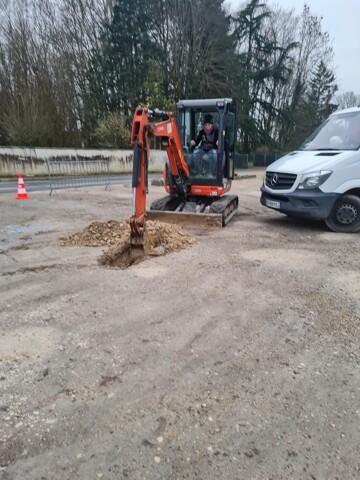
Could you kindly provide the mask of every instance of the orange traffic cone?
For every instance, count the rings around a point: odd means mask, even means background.
[[[16,199],[22,200],[23,199],[28,199],[30,198],[27,194],[24,182],[22,176],[22,174],[18,174],[18,190],[17,194]]]

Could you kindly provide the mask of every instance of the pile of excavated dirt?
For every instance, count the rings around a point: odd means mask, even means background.
[[[109,246],[109,249],[99,259],[99,264],[120,268],[125,268],[144,259],[149,256],[154,256],[163,255],[186,248],[195,243],[195,239],[191,235],[184,233],[179,226],[156,221],[146,221],[145,248],[134,248],[130,249],[130,225],[112,220],[107,222],[94,222],[81,231],[66,237],[60,237],[61,245],[66,246],[72,245],[81,246]]]
[[[65,236],[60,237],[60,241],[62,245],[87,246],[110,246],[115,245],[124,240],[129,238],[130,232],[130,226],[126,222],[122,223],[112,220],[105,222],[93,222],[81,231],[65,237]]]
[[[153,221],[147,221],[146,225],[147,239],[150,249],[154,251],[154,253],[163,251],[165,253],[175,252],[188,247],[196,242],[192,236],[183,232],[181,228],[177,225],[165,223],[155,220]]]

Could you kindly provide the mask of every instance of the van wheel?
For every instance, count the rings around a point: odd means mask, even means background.
[[[354,233],[360,231],[360,199],[354,195],[344,195],[337,200],[329,216],[325,221],[326,224],[331,231],[342,233]]]

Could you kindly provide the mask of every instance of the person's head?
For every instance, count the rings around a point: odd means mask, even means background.
[[[204,118],[204,130],[207,132],[211,132],[213,128],[213,116],[210,114],[206,114]]]

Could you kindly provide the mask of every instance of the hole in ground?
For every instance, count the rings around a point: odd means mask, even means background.
[[[124,269],[139,263],[149,257],[163,255],[183,249],[187,248],[196,242],[194,238],[188,234],[183,232],[179,226],[162,222],[155,220],[146,222],[145,246],[130,246],[130,226],[127,222],[120,223],[112,220],[108,222],[94,222],[80,232],[75,233],[67,237],[60,237],[61,245],[94,246],[109,246],[108,250],[100,257],[99,262],[102,265],[117,268]]]

